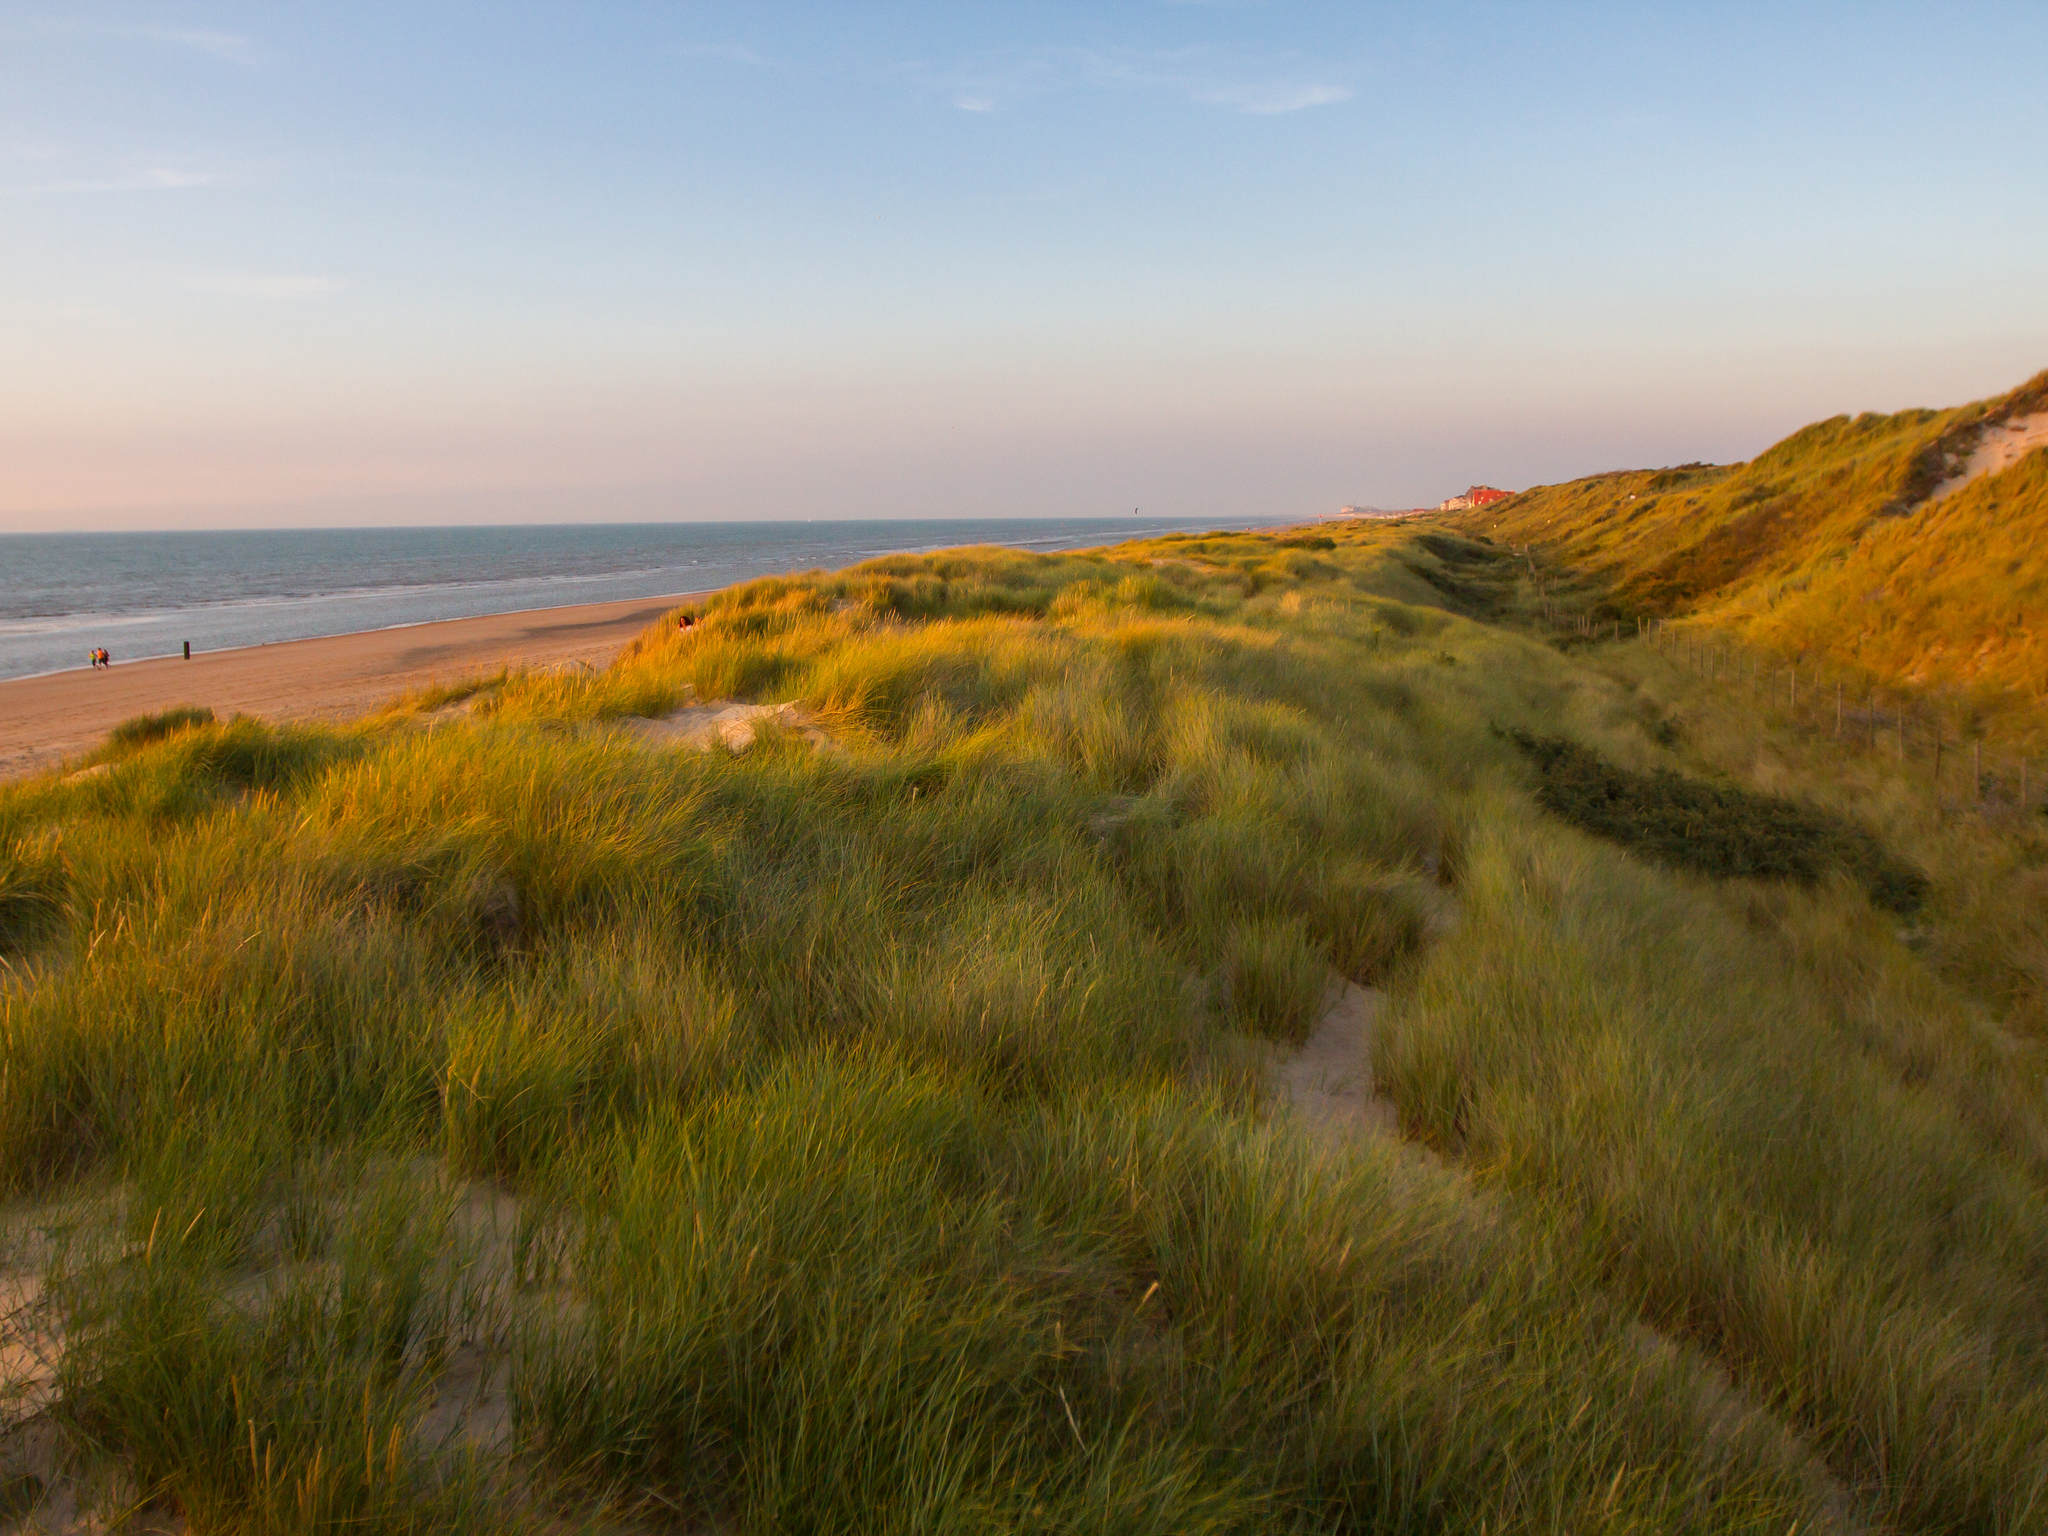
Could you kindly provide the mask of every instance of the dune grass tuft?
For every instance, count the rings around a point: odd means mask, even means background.
[[[161,711],[137,716],[117,724],[108,735],[108,746],[118,749],[129,749],[152,743],[179,731],[214,723],[214,712],[206,707],[177,706]]]

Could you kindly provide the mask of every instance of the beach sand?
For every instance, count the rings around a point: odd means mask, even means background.
[[[98,746],[112,727],[133,716],[177,705],[206,706],[222,717],[240,713],[281,720],[345,719],[363,715],[416,688],[499,669],[582,663],[601,668],[632,638],[671,608],[710,594],[691,594],[532,610],[197,654],[188,662],[178,657],[121,663],[97,672],[84,665],[63,673],[0,682],[0,778],[19,778]]]

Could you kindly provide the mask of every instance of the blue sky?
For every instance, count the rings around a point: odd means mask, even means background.
[[[1837,4],[954,4],[40,5],[0,3],[0,528],[700,517],[1296,512],[1432,501],[1477,479],[1515,486],[1626,464],[1743,457],[1817,415],[1975,398],[2048,366],[2048,6]]]

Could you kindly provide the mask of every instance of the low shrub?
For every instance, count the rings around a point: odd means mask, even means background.
[[[1836,868],[1862,883],[1874,903],[1903,917],[1918,911],[1930,888],[1925,875],[1889,852],[1873,834],[1856,824],[1805,802],[1692,779],[1664,768],[1648,774],[1622,769],[1574,741],[1516,731],[1510,736],[1538,774],[1538,800],[1552,813],[1581,828],[1675,866],[1722,878],[1790,879],[1810,886]]]

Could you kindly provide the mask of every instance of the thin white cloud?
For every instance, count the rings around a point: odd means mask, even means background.
[[[81,194],[173,192],[217,187],[226,184],[229,178],[218,172],[168,164],[155,164],[101,174],[75,175],[42,180],[3,189],[16,194]]]
[[[194,291],[223,297],[278,301],[297,301],[323,298],[339,292],[348,286],[344,279],[324,274],[231,272],[211,272],[192,275],[186,285]]]
[[[245,187],[275,180],[282,168],[278,161],[219,156],[152,146],[124,150],[44,139],[0,142],[0,197],[72,194],[169,194]]]
[[[1351,99],[1354,93],[1347,87],[1311,82],[1267,82],[1226,85],[1195,91],[1196,100],[1254,115],[1281,115],[1340,103]]]
[[[1247,58],[1219,50],[1200,49],[1165,52],[1114,52],[1073,48],[1011,52],[942,67],[923,62],[902,65],[901,72],[941,95],[959,111],[991,113],[1030,100],[1083,91],[1146,91],[1179,96],[1192,103],[1253,115],[1282,115],[1337,104],[1353,98],[1353,89],[1324,75],[1303,70],[1296,60]]]
[[[256,61],[257,51],[254,41],[242,34],[209,29],[154,26],[123,26],[98,29],[107,36],[179,48],[238,63],[248,64]]]
[[[245,34],[207,28],[97,22],[67,17],[38,17],[6,30],[12,37],[64,37],[93,38],[113,42],[137,43],[170,48],[246,65],[256,63],[260,52],[255,42]]]

